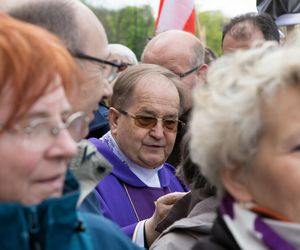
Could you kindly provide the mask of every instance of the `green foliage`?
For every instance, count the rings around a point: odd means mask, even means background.
[[[219,55],[221,55],[221,47],[222,29],[225,23],[229,21],[227,17],[223,16],[221,12],[217,11],[215,12],[202,12],[198,13],[199,23],[200,21],[200,27],[204,27],[204,28],[206,35],[206,46],[210,47],[211,49]]]
[[[119,10],[109,10],[100,8],[96,8],[90,7],[101,21],[106,31],[108,37],[109,43],[119,43],[124,45],[128,47],[134,51],[138,59],[139,59],[142,53],[144,47],[149,37],[153,36],[155,21],[151,11],[151,6],[146,5],[142,7],[134,7],[130,6]]]
[[[100,20],[105,28],[108,37],[109,43],[119,43],[128,47],[134,51],[139,60],[143,50],[143,49],[149,38],[154,35],[155,20],[152,14],[151,7],[148,5],[140,7],[134,7],[130,6],[117,10],[110,10],[99,7],[95,7],[89,6]],[[222,13],[217,11],[218,12],[201,12],[197,15],[200,23],[201,31],[205,30],[206,36],[206,45],[215,51],[219,55],[221,55],[221,46],[222,28],[224,23],[228,22],[228,18],[222,15]],[[81,0],[87,4],[88,0]]]

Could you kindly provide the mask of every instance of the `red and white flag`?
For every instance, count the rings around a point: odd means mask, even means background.
[[[195,0],[160,0],[159,13],[156,22],[156,34],[160,33],[167,30],[173,29],[184,30],[195,34],[195,19],[196,15],[195,8],[194,3],[195,5]]]

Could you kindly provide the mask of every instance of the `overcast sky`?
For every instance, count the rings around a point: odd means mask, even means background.
[[[201,11],[218,10],[222,11],[224,14],[231,17],[240,14],[248,12],[256,12],[256,0],[196,0],[197,11]],[[152,6],[154,16],[156,16],[158,11],[159,0],[85,0],[88,2],[96,6],[100,6],[106,8],[112,9],[116,9],[121,8],[128,5],[137,6],[147,4]]]

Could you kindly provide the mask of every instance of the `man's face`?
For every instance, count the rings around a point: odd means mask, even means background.
[[[191,59],[193,56],[193,49],[192,49],[195,44],[188,40],[180,39],[180,48],[177,46],[163,46],[156,48],[152,48],[147,51],[144,56],[143,61],[145,63],[151,63],[159,65],[168,69],[177,75],[183,74],[200,65],[194,65],[191,63]],[[200,85],[204,83],[205,75],[205,70],[200,70],[201,66],[198,69],[185,76],[180,78],[183,88],[182,87],[184,98],[184,109],[189,110],[192,106],[192,90],[195,86]],[[183,51],[182,48],[186,48]],[[169,44],[168,42],[164,44]],[[208,66],[204,66],[205,68]]]
[[[192,65],[189,61],[187,57],[181,56],[183,57],[178,57],[176,61],[170,60],[166,62],[162,66],[170,70],[178,76],[185,73],[189,71],[199,65]],[[190,91],[198,84],[198,79],[197,70],[189,74],[181,78],[180,78],[182,83],[183,83],[184,88],[185,88]]]
[[[233,36],[230,34],[230,30],[225,36],[223,42],[222,49],[224,54],[231,53],[239,49],[246,49],[250,48],[252,44],[256,41],[263,41],[265,40],[262,32],[257,28],[253,26],[251,26],[247,28],[250,29],[250,27],[252,27],[250,33],[251,31],[249,38],[241,39],[237,39]]]
[[[163,164],[171,152],[172,151],[176,136],[176,132],[171,132],[163,128],[162,120],[159,120],[153,128],[142,128],[136,125],[134,119],[117,111],[113,111],[111,122],[111,131],[118,145],[122,151],[130,160],[139,165],[146,168],[154,168]],[[136,86],[131,98],[131,104],[125,111],[131,115],[136,116],[140,115],[164,119],[178,119],[179,111],[179,94],[174,84],[164,76],[158,75],[153,75],[142,78]]]
[[[170,48],[170,49],[154,56],[144,57],[144,63],[150,63],[159,65],[168,69],[174,73],[178,75],[182,74],[199,65],[191,65],[190,58],[187,54],[187,52],[183,53],[180,53],[175,49]],[[192,89],[196,86],[202,84],[202,79],[199,74],[198,69],[190,74],[184,77],[180,78],[183,88],[182,87],[184,98],[184,109],[187,110],[192,107]]]
[[[131,61],[127,56],[114,53],[111,53],[109,57],[109,60],[115,62],[119,64],[125,63],[127,64],[131,64],[132,66],[132,62]],[[123,68],[125,69],[121,71],[119,70],[118,69],[118,73],[115,79],[113,79],[110,83],[112,86],[113,87],[118,77],[122,71],[126,70],[126,68]]]
[[[78,59],[82,68],[83,79],[83,83],[81,85],[81,89],[80,96],[78,96],[78,102],[74,105],[77,110],[81,110],[87,112],[91,120],[93,117],[93,112],[98,109],[98,104],[103,97],[107,97],[111,96],[112,92],[112,88],[107,79],[105,72],[108,72],[107,67],[111,67],[111,66],[88,60]],[[107,44],[107,38],[104,30],[101,24],[95,16],[89,11],[81,13],[82,19],[79,26],[80,30],[81,38],[81,52],[87,55],[95,57],[101,59],[108,59],[109,55]]]

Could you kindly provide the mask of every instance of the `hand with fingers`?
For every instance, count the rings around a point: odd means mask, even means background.
[[[148,219],[145,223],[145,230],[146,238],[148,246],[150,246],[158,236],[160,232],[156,232],[155,229],[158,223],[164,218],[165,218],[175,203],[188,193],[185,192],[173,192],[175,193],[170,193],[160,197],[155,203],[155,210],[151,218]]]

